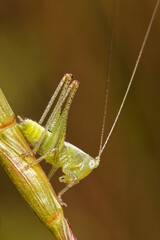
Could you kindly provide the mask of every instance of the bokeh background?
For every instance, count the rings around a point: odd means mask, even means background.
[[[107,70],[108,40],[109,35],[111,8],[111,1],[101,0],[61,1],[47,0],[24,1],[16,0],[6,0],[0,2],[0,85],[15,113],[23,117],[27,117],[38,121],[47,103],[64,73],[71,72],[80,82],[80,87],[73,102],[69,116],[67,132],[67,140],[96,158],[98,153],[104,102],[106,74]],[[103,154],[100,166],[89,176],[65,194],[64,201],[69,205],[64,211],[78,239],[97,240],[105,239],[110,240],[160,240],[160,161],[159,147],[160,99],[160,9],[159,9],[130,93],[114,132]],[[107,117],[106,136],[117,112],[128,83],[139,50],[156,1],[150,0],[134,1],[117,1],[114,33],[112,66]],[[54,239],[50,233],[40,222],[14,186],[1,166],[0,171],[0,216],[1,220],[0,233],[0,240],[8,240],[12,239],[21,240],[35,239],[40,240],[49,240]],[[52,185],[57,193],[64,186],[58,183],[59,171],[52,180]],[[48,164],[42,163],[42,167],[48,172],[50,167]]]

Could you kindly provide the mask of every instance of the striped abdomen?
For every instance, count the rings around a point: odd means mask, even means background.
[[[32,147],[35,147],[36,144],[39,140],[41,136],[44,131],[44,127],[43,127],[36,122],[32,120],[28,119],[22,121],[19,125],[25,137],[29,143]],[[51,133],[49,132],[47,132],[45,137],[44,138],[39,150],[38,149],[38,153],[43,154],[45,153],[47,149],[46,146],[50,137]]]

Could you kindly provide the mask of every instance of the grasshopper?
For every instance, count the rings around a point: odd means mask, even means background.
[[[24,120],[20,118],[19,126],[27,140],[33,148],[31,152],[22,154],[24,158],[29,155],[34,155],[37,153],[41,155],[38,159],[31,163],[26,166],[26,169],[38,163],[44,159],[49,163],[51,163],[53,166],[48,176],[50,180],[51,179],[56,170],[61,167],[64,174],[63,176],[59,178],[60,182],[66,183],[66,186],[58,195],[61,204],[65,205],[61,198],[66,191],[88,175],[96,168],[98,167],[100,162],[100,158],[113,131],[125,102],[136,72],[147,39],[157,10],[160,2],[160,0],[158,0],[154,10],[149,24],[141,47],[138,55],[136,63],[133,71],[125,94],[121,104],[110,131],[106,140],[103,145],[103,137],[105,122],[107,105],[108,93],[108,87],[106,89],[106,98],[105,102],[104,113],[101,136],[99,153],[97,157],[94,158],[68,142],[65,141],[67,120],[69,111],[71,104],[79,85],[79,82],[75,80],[72,82],[73,74],[65,74],[48,104],[41,118],[38,123],[29,119]],[[47,121],[45,127],[41,127],[54,102],[61,89],[61,92],[59,98],[55,107]],[[109,54],[109,60],[107,80],[107,87],[108,85],[110,76],[110,70],[111,54]],[[111,30],[110,47],[110,53],[112,46],[112,32]],[[115,8],[115,3],[113,0],[113,6],[112,10],[114,14]]]
[[[75,80],[72,81],[72,74],[65,74],[58,86],[42,116],[39,122],[39,124],[29,119],[21,120],[19,126],[30,145],[34,147],[33,151],[30,153],[24,153],[23,156],[31,155],[37,152],[42,156],[35,161],[26,166],[27,168],[31,166],[36,164],[44,159],[49,163],[51,163],[53,166],[48,176],[50,180],[53,175],[58,168],[62,167],[62,170],[65,175],[59,178],[60,182],[67,183],[66,187],[60,192],[58,196],[62,205],[63,203],[60,197],[71,187],[76,184],[82,179],[92,172],[92,170],[98,167],[99,163],[99,159],[95,159],[73,145],[68,142],[65,142],[66,128],[67,119],[69,110],[74,96],[76,92],[79,85],[79,82]],[[63,88],[57,103],[53,111],[46,124],[45,129],[41,126],[52,105],[55,98],[63,85]],[[66,100],[65,106],[62,111],[62,103]],[[73,82],[70,84],[71,81]]]

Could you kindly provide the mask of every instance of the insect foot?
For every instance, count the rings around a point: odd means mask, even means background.
[[[65,175],[64,175],[60,177],[59,176],[59,180],[60,182],[64,182],[65,184]]]
[[[23,170],[28,170],[30,166],[28,163],[26,166],[24,166]]]
[[[29,156],[34,156],[35,155],[33,151],[29,151],[29,152],[24,153],[20,155],[19,154],[19,159],[20,157],[25,158]]]
[[[67,207],[67,204],[63,202],[63,201],[60,195],[58,193],[58,199],[61,205]]]
[[[24,161],[25,159],[25,158],[29,156],[33,157],[34,155],[32,151],[28,151],[30,152],[23,153],[16,157],[17,160],[19,160],[19,158],[23,158]],[[25,171],[26,170],[30,167],[27,165],[29,165],[28,163],[25,167]]]

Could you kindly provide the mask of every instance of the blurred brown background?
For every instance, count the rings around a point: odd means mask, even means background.
[[[37,0],[33,1],[7,0],[0,2],[0,86],[4,92],[15,113],[23,117],[28,117],[38,121],[49,99],[64,73],[71,72],[81,83],[69,115],[67,134],[67,140],[88,153],[92,156],[97,156],[98,152],[104,101],[110,19],[111,1],[101,0],[83,0],[79,1],[69,0],[65,1]],[[102,157],[100,166],[89,176],[68,192],[63,198],[69,207],[65,209],[65,215],[69,220],[74,232],[78,239],[89,240],[105,239],[110,240],[160,240],[160,234],[160,156],[159,152],[160,116],[159,111],[160,101],[160,9],[159,9],[130,93],[115,130]],[[111,78],[109,94],[109,103],[107,119],[106,137],[119,107],[127,85],[150,18],[156,1],[150,0],[134,1],[117,1],[116,15],[114,32],[113,55]],[[0,168],[0,215],[1,221],[0,240],[8,240],[12,239],[21,240],[35,239],[40,240],[50,240],[54,238],[49,232],[39,221],[27,204],[20,195],[2,168]],[[54,176],[52,183],[56,192],[62,189],[63,185],[58,183],[59,172]],[[42,165],[47,172],[50,166],[44,163]]]

